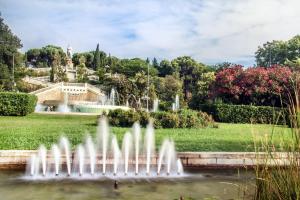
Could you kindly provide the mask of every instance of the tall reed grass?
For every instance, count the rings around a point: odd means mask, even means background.
[[[294,76],[292,82],[292,88],[287,88],[289,92],[288,94],[289,102],[286,102],[289,113],[289,118],[290,134],[292,134],[292,140],[282,140],[281,144],[279,148],[275,148],[271,141],[272,135],[260,142],[260,149],[257,148],[257,143],[255,143],[257,152],[262,151],[265,153],[266,157],[256,165],[255,171],[256,177],[256,189],[254,199],[257,200],[300,200],[300,143],[299,139],[300,135],[300,98],[299,94],[300,76]],[[257,157],[261,156],[257,153]]]

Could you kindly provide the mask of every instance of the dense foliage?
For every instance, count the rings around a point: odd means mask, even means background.
[[[14,89],[12,73],[13,71],[13,63],[16,68],[17,68],[21,66],[22,62],[22,56],[18,51],[18,49],[22,47],[22,45],[20,39],[15,35],[13,33],[9,27],[5,24],[3,19],[0,14],[0,90],[2,89],[1,88],[5,90],[10,90]]]
[[[217,104],[203,104],[198,106],[202,112],[206,112],[212,115],[215,120],[219,122],[234,123],[255,123],[276,124],[281,124],[285,125],[289,123],[288,122],[287,110],[283,109],[266,106],[239,105]]]
[[[269,105],[277,106],[281,106],[281,101],[286,99],[289,86],[291,80],[292,72],[288,67],[274,66],[268,68],[260,67],[252,67],[245,69],[241,68],[243,67],[238,65],[220,71],[216,74],[216,78],[214,83],[211,89],[210,93],[213,98],[218,98],[222,99],[225,103],[242,104]]]
[[[255,54],[256,60],[258,66],[271,66],[275,64],[289,64],[291,60],[292,61],[298,60],[300,57],[300,35],[298,35],[287,41],[278,41],[274,40],[274,41],[263,44],[263,46],[259,46],[258,49]],[[290,66],[294,69],[298,70],[300,69],[300,65],[297,66],[289,65]]]
[[[148,123],[149,120],[153,120],[153,125],[154,123],[155,128],[201,128],[215,125],[211,116],[206,113],[185,109],[181,110],[178,112],[166,112],[168,111],[155,112],[150,114],[143,111],[136,111],[132,110],[126,111],[119,109],[108,112],[108,118],[111,125],[116,126],[124,127],[128,127],[132,126],[134,122],[139,121],[143,127]]]
[[[0,92],[0,115],[9,116],[24,116],[28,114],[33,112],[35,108],[37,100],[37,97],[34,95],[23,93],[4,92]]]

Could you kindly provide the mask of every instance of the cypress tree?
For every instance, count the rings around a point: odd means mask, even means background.
[[[98,42],[96,49],[96,50],[94,54],[93,64],[93,68],[95,71],[101,66],[100,55],[99,47],[99,43]]]

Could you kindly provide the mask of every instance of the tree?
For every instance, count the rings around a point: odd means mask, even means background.
[[[40,49],[30,49],[25,53],[26,61],[28,65],[32,65],[34,67],[53,67],[53,65],[65,65],[66,63],[66,55],[62,48],[57,46],[52,45],[48,45],[44,47],[43,47]]]
[[[75,66],[79,65],[80,63],[80,59],[83,57],[85,59],[84,63],[87,68],[92,69],[93,69],[94,52],[95,51],[89,51],[91,52],[75,53],[73,54],[72,61]]]
[[[188,101],[191,99],[192,95],[192,91],[194,86],[198,79],[204,71],[205,65],[198,63],[190,57],[188,56],[182,56],[184,57],[179,57],[171,61],[173,68],[178,69],[180,78],[182,79],[183,83],[183,87],[184,99]]]
[[[12,73],[13,59],[18,53],[18,49],[22,47],[21,40],[15,35],[13,33],[9,27],[9,26],[4,23],[4,19],[3,19],[0,14],[0,73],[0,83],[1,87],[5,90],[9,90],[13,88],[12,81]],[[22,60],[16,59],[14,59],[14,63],[16,68],[17,68],[22,65],[21,64]]]
[[[84,56],[81,56],[79,60],[79,65],[76,66],[77,71],[76,76],[77,82],[86,82],[88,81],[87,70],[85,64],[86,60]]]
[[[216,78],[214,72],[207,72],[202,74],[201,75],[194,88],[193,93],[192,99],[189,105],[193,108],[195,109],[198,108],[198,105],[201,104],[208,102],[210,89],[211,86],[214,82]]]
[[[259,46],[257,51],[255,53],[256,61],[258,66],[266,66],[264,67],[271,66],[276,64],[280,65],[284,65],[287,60],[295,60],[300,57],[300,35],[297,35],[291,39],[287,41],[282,41],[274,40],[274,41],[263,44],[263,46]]]
[[[152,66],[157,69],[159,66],[159,64],[156,58],[154,57],[152,62]]]
[[[166,76],[167,75],[172,75],[176,70],[172,65],[170,61],[166,60],[162,60],[158,66],[156,66],[156,67],[158,71],[159,76],[162,77]]]
[[[118,62],[115,67],[112,67],[112,72],[115,73],[120,73],[125,75],[129,77],[133,77],[139,72],[143,72],[147,73],[148,67],[148,65],[145,60],[143,60],[139,58],[134,58],[132,59],[123,59]],[[151,67],[150,66],[149,73],[151,76],[155,76],[157,74],[157,70],[155,68]]]
[[[177,95],[182,96],[182,81],[174,76],[170,75],[166,75],[168,76],[157,78],[155,82],[156,93],[157,93],[159,99],[163,101],[172,103],[174,100],[176,94],[179,94]]]
[[[101,64],[100,57],[99,44],[98,42],[96,49],[94,53],[93,68],[95,71],[99,68],[100,68]]]

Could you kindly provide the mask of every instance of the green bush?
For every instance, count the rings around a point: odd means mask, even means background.
[[[173,112],[172,112],[160,111],[162,112],[158,112],[152,113],[152,117],[154,118],[154,127],[157,128],[179,128],[179,118],[177,113]]]
[[[234,123],[254,123],[275,124],[287,124],[287,112],[285,109],[273,107],[265,106],[240,105],[218,104],[203,104],[199,106],[201,111],[206,112],[213,116],[214,120],[219,122]]]
[[[4,92],[0,92],[0,115],[7,116],[24,116],[30,113],[34,112],[37,100],[37,97],[34,95],[24,93]]]
[[[134,122],[139,121],[140,121],[140,117],[139,113],[132,110],[125,111],[121,109],[117,109],[109,112],[107,116],[108,116],[109,122],[112,126],[115,126],[128,127],[132,126]]]
[[[132,110],[126,111],[118,109],[109,112],[107,116],[111,125],[114,126],[128,127],[132,126],[135,121],[139,121],[141,125],[145,127],[151,117],[153,119],[154,127],[157,128],[197,128],[210,126],[214,124],[212,117],[206,113],[190,110],[180,110],[179,112],[165,111],[156,112],[150,114],[144,111],[134,111]]]

